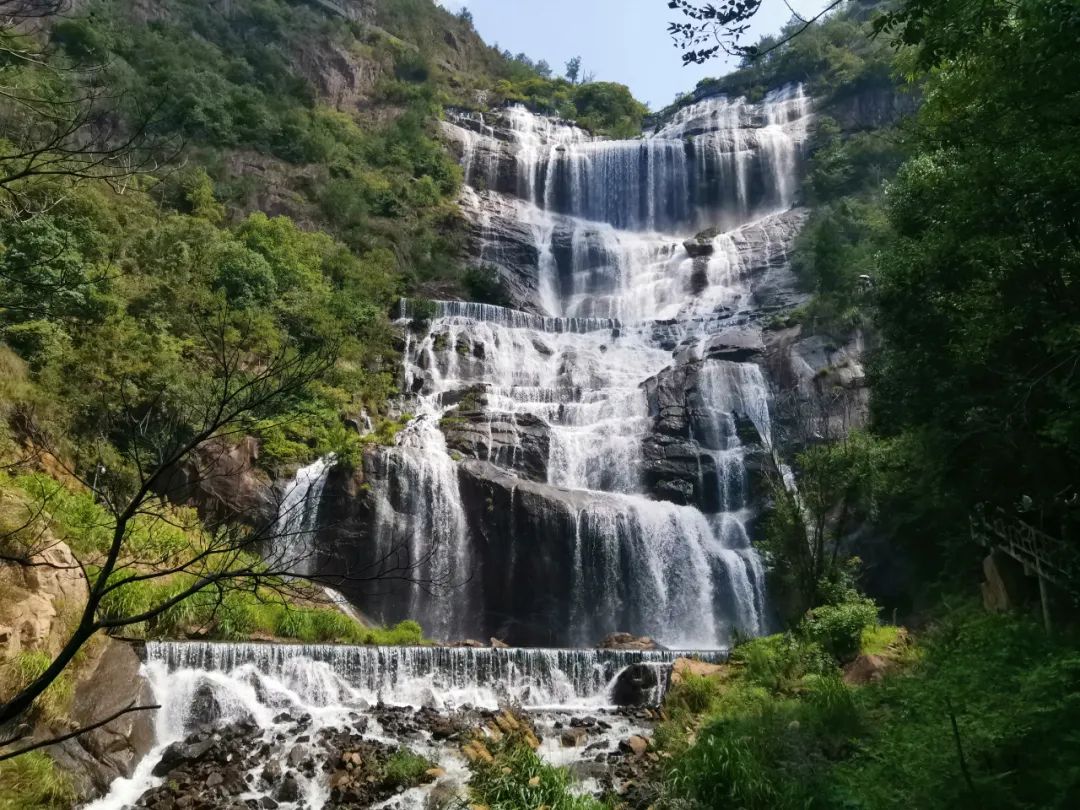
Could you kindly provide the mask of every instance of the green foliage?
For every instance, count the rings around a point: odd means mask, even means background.
[[[839,662],[848,661],[859,653],[863,634],[866,629],[875,625],[877,621],[878,608],[871,600],[853,595],[839,604],[819,606],[811,610],[804,618],[799,629],[801,635],[819,645]]]
[[[423,634],[421,626],[413,620],[404,620],[393,627],[387,628],[364,628],[360,633],[359,643],[372,645],[399,646],[415,646],[429,643]]]
[[[635,99],[626,85],[608,82],[591,82],[584,84],[576,84],[561,78],[546,78],[536,73],[530,68],[520,78],[506,79],[497,82],[494,89],[496,103],[519,103],[536,112],[559,116],[572,120],[596,134],[620,138],[634,138],[641,134],[643,121],[648,112],[647,107]]]
[[[889,5],[878,0],[856,2],[803,31],[782,46],[773,47],[803,26],[803,22],[794,19],[777,34],[764,37],[756,45],[761,56],[745,60],[740,69],[719,79],[705,79],[698,83],[698,90],[735,95],[745,95],[756,101],[769,89],[796,82],[806,83],[808,92],[827,103],[867,90],[891,87],[894,55],[889,37],[870,37],[873,31],[872,20],[877,9]]]
[[[861,725],[858,711],[849,689],[835,675],[810,678],[799,698],[771,698],[752,687],[736,686],[702,728],[694,745],[677,756],[667,775],[666,790],[671,799],[690,800],[692,807],[710,808],[726,806],[767,809],[804,808],[819,799],[822,764],[845,746],[846,737]]]
[[[834,662],[819,644],[800,634],[789,632],[751,640],[738,645],[732,652],[732,661],[743,666],[742,677],[746,683],[769,691],[774,694],[795,693],[807,676],[828,674],[834,667]]]
[[[870,655],[881,655],[889,651],[902,642],[902,629],[892,625],[879,625],[875,624],[864,627],[860,639],[859,650],[861,654]]]
[[[863,432],[854,432],[835,441],[813,445],[798,454],[794,465],[799,477],[798,491],[791,491],[780,480],[773,486],[774,508],[768,519],[762,548],[766,551],[770,570],[776,582],[781,583],[789,601],[787,619],[795,619],[812,606],[830,601],[842,601],[851,576],[850,565],[854,562],[841,552],[842,541],[857,519],[865,520],[877,517],[879,500],[889,489],[890,473],[895,464],[890,455],[889,444]],[[842,591],[835,599],[830,596],[830,589]]]
[[[670,689],[667,698],[669,705],[681,707],[694,714],[701,714],[707,712],[714,704],[719,697],[720,685],[715,679],[690,673],[682,676],[681,681]]]
[[[594,132],[609,135],[616,138],[634,138],[641,134],[643,120],[648,111],[646,106],[635,99],[629,89],[624,85],[608,82],[592,82],[587,84],[577,86],[573,93],[574,119],[582,126]]]
[[[879,259],[876,321],[884,339],[871,370],[875,423],[882,432],[910,431],[934,437],[924,448],[942,469],[949,494],[964,508],[986,501],[1008,508],[1027,495],[1041,523],[1069,536],[1074,531],[1076,511],[1064,504],[1074,490],[1080,428],[1076,405],[1080,384],[1067,359],[1080,351],[1075,289],[1080,253],[1072,236],[1080,207],[1080,165],[1075,100],[1080,84],[1075,38],[1080,35],[1080,19],[1074,2],[994,1],[985,3],[911,3],[915,27],[906,31],[922,42],[922,57],[938,67],[930,74],[914,140],[915,152],[888,190],[888,216],[895,235]]]
[[[17,694],[28,685],[41,676],[52,662],[52,656],[41,650],[23,650],[0,664],[0,701],[6,700]],[[74,694],[74,688],[71,676],[65,672],[50,684],[47,690],[35,701],[34,708],[40,718],[47,722],[57,721],[66,717]],[[0,785],[4,777],[0,775]]]
[[[398,788],[405,788],[413,786],[421,782],[427,770],[433,768],[434,764],[424,757],[405,748],[399,748],[383,763],[381,777],[384,784]]]
[[[522,808],[547,807],[551,810],[607,810],[608,805],[589,796],[574,795],[572,777],[566,769],[550,765],[517,734],[510,734],[503,742],[489,745],[495,760],[489,763],[479,762],[471,764],[472,774],[469,785],[474,804],[484,805],[493,810],[518,810]]]
[[[77,797],[70,780],[49,756],[39,751],[34,752],[0,763],[0,810],[66,810],[74,805]]]
[[[920,661],[908,677],[887,678],[883,684],[862,690],[858,697],[874,728],[855,757],[838,765],[835,774],[837,805],[860,808],[951,807],[1008,808],[1066,808],[1075,803],[1080,776],[1077,765],[1080,742],[1074,734],[1080,705],[1076,698],[1080,664],[1073,639],[1052,640],[1034,623],[1024,619],[991,616],[967,607],[947,615],[923,641]],[[970,792],[961,776],[949,717],[950,705],[955,714],[976,790]]]
[[[835,661],[800,632],[739,644],[732,654],[734,677],[724,680],[698,717],[687,716],[683,698],[674,689],[665,709],[686,728],[701,727],[692,746],[666,723],[655,739],[672,757],[666,780],[665,807],[874,808],[1062,808],[1074,805],[1080,780],[1080,740],[1074,732],[1080,707],[1080,666],[1074,637],[1049,638],[1028,618],[989,615],[974,607],[943,608],[915,652],[897,651],[897,628],[867,628],[861,637],[866,651],[886,656],[902,669],[858,689],[843,684]],[[973,784],[969,789],[961,772],[949,712],[955,716]]]

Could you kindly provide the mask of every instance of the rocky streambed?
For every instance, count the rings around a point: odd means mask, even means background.
[[[557,650],[311,647],[300,645],[149,644],[145,670],[160,708],[155,719],[156,745],[130,778],[118,780],[106,797],[89,806],[94,810],[208,808],[391,808],[425,810],[458,806],[467,796],[470,759],[486,761],[503,737],[525,725],[529,743],[546,762],[570,769],[580,793],[638,795],[657,758],[648,747],[675,652],[639,650]],[[616,700],[639,705],[616,707]]]
[[[451,712],[380,705],[349,714],[337,727],[318,727],[313,715],[280,714],[271,728],[262,728],[250,719],[200,724],[192,733],[162,749],[150,773],[156,784],[121,805],[158,810],[213,808],[369,808],[432,809],[456,806],[467,797],[468,761],[486,751],[485,742],[499,739],[510,711],[466,707]],[[570,768],[582,792],[605,794],[637,791],[657,757],[648,751],[648,737],[656,716],[650,709],[617,709],[582,715],[559,712],[534,712],[523,715],[534,729],[539,753],[548,761]]]

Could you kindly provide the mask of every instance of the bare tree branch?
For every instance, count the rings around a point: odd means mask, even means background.
[[[11,759],[36,750],[58,744],[90,732],[102,727],[125,715],[136,712],[154,710],[162,708],[158,704],[142,706],[132,704],[97,722],[74,730],[59,736],[48,738],[9,752],[0,752],[0,762]],[[0,740],[0,748],[6,747],[18,741],[24,737],[20,735],[4,740]]]

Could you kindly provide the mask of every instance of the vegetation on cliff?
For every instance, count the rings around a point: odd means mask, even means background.
[[[1080,776],[1076,769],[1077,638],[1067,628],[1050,635],[1020,598],[1016,615],[987,615],[967,601],[981,571],[982,550],[969,537],[968,514],[982,504],[1019,517],[1062,540],[1055,563],[1068,568],[1075,557],[1076,385],[1075,239],[1077,163],[1075,38],[1080,32],[1076,4],[1052,1],[849,3],[833,17],[715,86],[754,93],[757,82],[803,80],[825,98],[802,191],[813,213],[796,249],[794,268],[813,299],[794,317],[805,329],[844,338],[856,329],[871,335],[871,419],[863,432],[817,435],[796,457],[800,495],[779,488],[764,544],[788,599],[789,633],[741,645],[724,677],[682,683],[668,698],[669,722],[657,737],[670,755],[663,800],[670,807],[908,807],[1049,808],[1075,805]],[[873,625],[874,607],[843,585],[856,570],[854,527],[877,534],[920,571],[906,595],[924,629],[886,645],[894,631]],[[898,127],[891,119],[853,127],[840,65],[855,64],[851,87],[892,96],[904,82],[924,99],[916,115]],[[1064,624],[1073,601],[1069,593],[1050,594]]]

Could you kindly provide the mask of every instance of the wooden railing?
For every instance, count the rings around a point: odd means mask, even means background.
[[[999,508],[994,510],[979,510],[971,516],[972,535],[981,545],[998,549],[1023,565],[1027,573],[1049,581],[1059,588],[1073,592],[1080,587],[1080,557],[1073,547],[1060,539],[1052,536]]]
[[[1059,602],[1054,593],[1070,595],[1074,604],[1080,604],[1080,553],[1070,544],[1041,530],[999,508],[992,510],[980,509],[971,515],[971,531],[973,539],[988,549],[1005,554],[1022,565],[1025,575],[1037,577],[1043,620],[1048,633],[1052,628],[1053,603]]]
[[[351,18],[352,16],[344,4],[333,0],[308,0],[321,7],[330,13],[346,18]]]

